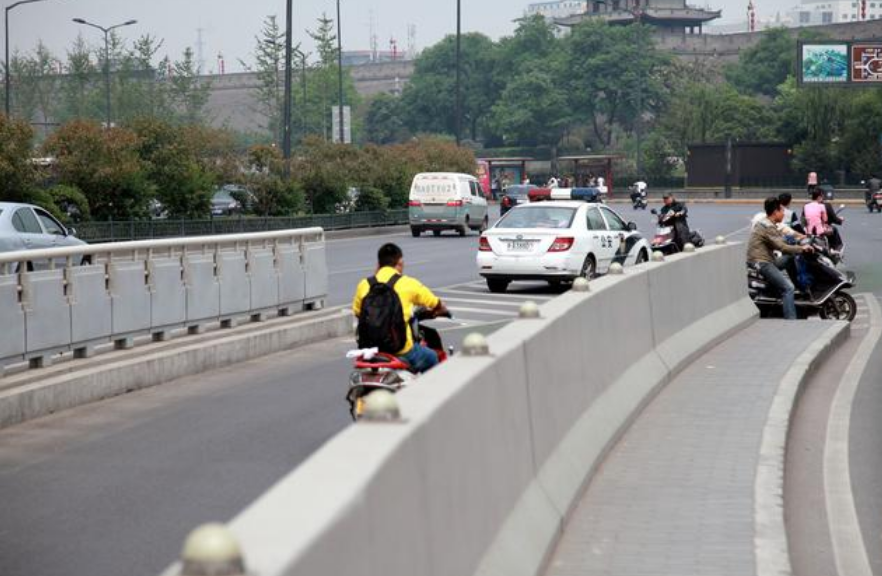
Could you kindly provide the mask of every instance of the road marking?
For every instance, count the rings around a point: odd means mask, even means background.
[[[508,312],[494,311],[474,308],[456,307],[452,307],[452,311],[456,313],[465,312],[471,312],[480,314],[498,316],[513,317],[518,316],[512,312]]]
[[[490,300],[484,300],[449,297],[443,297],[444,302],[459,302],[475,304],[481,304],[497,306],[503,306],[520,307],[522,303],[514,302],[501,302]]]
[[[333,271],[328,273],[330,275],[335,275],[352,273],[357,272],[376,272],[376,266],[368,266],[366,267],[361,267],[338,270]],[[411,267],[416,266],[424,265],[433,263],[435,261],[429,260],[423,260],[421,261],[406,262],[406,265]]]
[[[469,295],[473,296],[478,295],[484,295],[491,296],[494,298],[505,298],[509,299],[514,298],[519,299],[522,301],[526,299],[539,300],[552,300],[555,296],[536,295],[528,294],[504,294],[486,293],[471,291],[451,289],[445,289],[447,288],[437,290],[449,293]]]
[[[839,576],[873,576],[865,546],[855,506],[850,475],[849,450],[849,434],[851,413],[856,393],[863,373],[874,349],[882,334],[882,308],[876,298],[865,298],[869,309],[871,328],[864,337],[842,378],[834,398],[827,427],[823,461],[824,486],[827,514],[836,566]]]

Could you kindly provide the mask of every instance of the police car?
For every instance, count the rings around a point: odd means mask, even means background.
[[[596,189],[553,190],[553,195],[541,190],[531,192],[531,203],[515,206],[491,228],[480,235],[477,259],[478,273],[484,277],[491,292],[504,292],[512,281],[527,280],[544,280],[553,285],[583,277],[588,278],[605,273],[614,261],[626,266],[646,262],[650,254],[650,244],[639,233],[635,224],[624,220],[612,209],[600,202]],[[538,201],[545,195],[548,201]]]

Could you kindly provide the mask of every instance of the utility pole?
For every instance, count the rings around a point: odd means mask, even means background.
[[[457,146],[461,145],[461,109],[462,105],[461,98],[461,0],[457,0],[456,8],[456,68],[455,81],[456,85],[455,110],[455,132]]]
[[[344,133],[344,112],[343,100],[344,96],[343,91],[342,47],[340,0],[337,0],[336,4],[337,12],[337,32],[338,54],[338,80],[339,100],[338,104],[339,126],[339,143],[345,144]]]
[[[291,141],[292,88],[292,62],[293,40],[293,0],[287,0],[286,9],[286,38],[285,61],[285,70],[283,136],[284,173],[286,178],[290,175]]]

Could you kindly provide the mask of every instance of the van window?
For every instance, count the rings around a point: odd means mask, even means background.
[[[471,195],[476,197],[480,196],[479,191],[479,187],[478,183],[474,181],[470,181],[469,183],[470,185],[470,189]]]

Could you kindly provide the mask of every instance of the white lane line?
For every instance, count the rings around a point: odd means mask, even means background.
[[[871,326],[844,374],[834,398],[827,427],[823,463],[824,483],[826,506],[835,561],[839,576],[873,576],[855,507],[850,474],[849,449],[849,433],[852,408],[861,377],[882,334],[882,308],[876,298],[866,298],[871,320]]]
[[[458,307],[450,307],[455,316],[462,312],[470,312],[483,315],[501,316],[508,317],[515,317],[518,315],[512,312],[508,312],[494,311],[474,308]]]
[[[361,267],[337,270],[329,272],[329,275],[335,275],[352,273],[357,272],[376,272],[376,265],[371,266],[365,266]],[[406,262],[406,266],[419,266],[433,263],[433,260],[422,260],[420,261]]]
[[[488,300],[471,299],[452,297],[443,297],[444,302],[460,302],[472,304],[480,304],[496,306],[502,306],[519,307],[523,304],[519,302],[500,302],[487,299]],[[530,300],[528,298],[524,300]]]
[[[513,299],[512,298],[518,299],[522,301],[526,299],[539,300],[551,300],[555,296],[549,296],[526,294],[496,294],[462,290],[450,289],[446,288],[444,289],[439,289],[438,292],[442,292],[475,296],[484,296],[482,295],[492,296],[494,299],[499,298]]]

